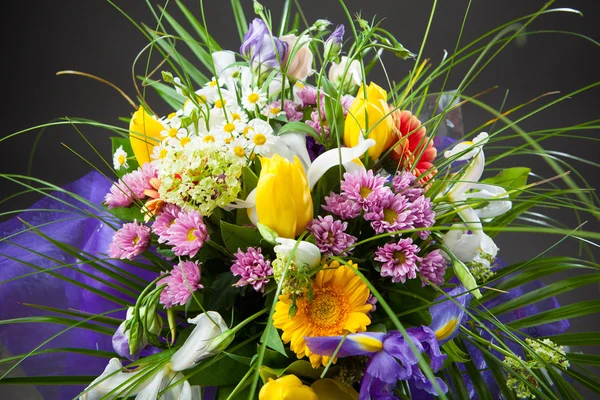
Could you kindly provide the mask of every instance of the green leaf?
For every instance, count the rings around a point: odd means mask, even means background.
[[[453,266],[454,271],[457,277],[467,290],[471,291],[475,298],[479,300],[482,296],[478,288],[477,282],[469,270],[464,263],[457,259],[454,259]]]
[[[213,310],[220,309],[229,309],[232,307],[235,300],[236,290],[233,285],[236,278],[229,272],[225,272],[220,274],[219,274],[211,286],[212,293],[210,299],[209,309]]]
[[[143,82],[145,82],[145,85],[150,87],[155,90],[158,94],[173,110],[177,110],[182,109],[185,101],[185,96],[181,95],[172,87],[160,82],[155,80],[149,79],[144,80],[143,76],[138,78]],[[195,75],[197,74],[189,74],[195,80],[201,78]],[[205,81],[200,81],[202,85]]]
[[[318,143],[322,143],[322,137],[314,128],[307,124],[302,122],[288,122],[279,130],[278,135],[281,135],[289,133],[303,133],[312,136]]]
[[[567,353],[567,359],[572,363],[579,364],[583,364],[595,366],[600,366],[600,355],[587,354],[571,353]]]
[[[105,209],[116,217],[124,221],[132,221],[136,220],[140,222],[144,220],[144,215],[141,210],[141,208],[134,204],[134,205],[125,208],[123,207],[117,207],[109,209],[105,205]]]
[[[448,353],[448,359],[451,364],[455,362],[460,363],[464,363],[470,360],[469,355],[461,350],[454,342],[454,340],[450,340],[443,345],[442,348],[447,355]]]
[[[470,397],[467,389],[464,382],[461,371],[458,368],[457,363],[452,363],[449,368],[450,376],[452,383],[454,393],[458,399],[469,399]]]
[[[556,335],[549,337],[554,343],[565,346],[600,346],[600,332],[583,332],[581,333],[569,333]]]
[[[257,228],[240,226],[228,223],[222,220],[220,222],[222,238],[226,248],[232,253],[236,253],[240,249],[244,251],[249,247],[260,247],[263,240]]]
[[[63,317],[36,316],[34,317],[26,317],[3,320],[0,320],[0,325],[9,325],[19,323],[51,323],[71,326],[78,325],[75,327],[93,331],[110,336],[114,335],[114,328],[107,327],[90,323]]]
[[[207,368],[203,368],[196,372],[192,369],[190,374],[193,374],[188,380],[191,385],[210,386],[217,386],[236,385],[244,376],[249,369],[249,367],[229,357],[225,356],[213,363]]]
[[[600,300],[591,300],[568,305],[526,317],[506,324],[508,326],[515,329],[521,329],[529,327],[578,317],[600,312]]]
[[[0,385],[86,385],[92,382],[98,376],[67,376],[62,375],[58,376],[34,376],[20,377],[4,378],[0,380]]]
[[[240,37],[240,41],[244,41],[243,40],[244,35],[248,28],[248,24],[246,20],[243,8],[241,5],[241,0],[231,0],[231,4],[237,29]]]
[[[488,387],[488,385],[484,380],[482,376],[482,371],[479,370],[472,359],[469,359],[463,364],[469,377],[480,400],[493,400],[493,398]],[[466,348],[463,341],[459,339],[452,340],[457,341],[459,349],[466,352]]]
[[[237,385],[228,385],[224,386],[219,386],[217,390],[216,400],[247,400],[249,395],[249,388],[246,388],[230,397],[231,393],[233,392]]]
[[[127,173],[136,170],[139,166],[134,154],[129,138],[119,137],[111,137],[112,149],[112,155],[120,146],[128,154],[127,163],[130,167],[128,169],[122,168],[115,170],[116,174],[120,178]]]
[[[586,387],[598,394],[600,394],[600,381],[595,377],[591,377],[578,372],[570,368],[563,372],[573,378]]]
[[[217,43],[215,39],[209,34],[205,26],[197,20],[191,12],[184,5],[181,0],[177,0],[177,4],[200,38],[204,43],[208,43],[212,52],[214,52],[222,50],[221,46]]]
[[[257,227],[262,237],[268,242],[274,245],[277,243],[276,240],[279,236],[276,231],[263,224],[259,222],[258,221],[257,226]]]
[[[260,341],[262,342],[266,342],[266,346],[278,352],[287,357],[284,346],[277,329],[270,329],[268,337],[265,337],[267,330],[263,331]]]
[[[504,188],[509,192],[515,189],[523,188],[526,186],[529,173],[531,172],[531,168],[521,167],[514,167],[512,168],[508,168],[503,170],[494,177],[487,178],[481,181],[482,183],[500,186]],[[517,190],[509,194],[512,201],[521,194],[521,190]]]

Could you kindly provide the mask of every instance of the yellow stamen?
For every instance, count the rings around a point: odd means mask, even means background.
[[[254,128],[250,126],[246,126],[248,127],[245,127],[243,131],[243,135],[246,136],[250,133],[251,130],[254,130]]]
[[[119,165],[123,165],[125,162],[125,156],[121,155],[118,157],[118,161]]]
[[[245,156],[245,152],[242,146],[236,146],[234,149],[234,153],[240,158]]]
[[[232,120],[237,121],[241,120],[241,118],[240,114],[237,113],[233,113],[231,114]]]
[[[172,118],[176,117],[177,114],[174,112],[173,112],[168,115],[168,119],[172,119]]]
[[[195,234],[196,229],[194,228],[192,228],[188,230],[187,236],[187,240],[191,242],[195,241],[197,238]]]
[[[226,123],[224,127],[224,131],[228,133],[232,133],[235,129],[235,125],[232,123]]]
[[[168,135],[169,137],[174,138],[177,136],[178,130],[175,128],[171,128],[170,130],[169,128]]]
[[[165,158],[167,154],[167,150],[165,149],[161,149],[161,150],[159,154],[159,158],[161,159]]]
[[[192,140],[188,137],[183,137],[180,141],[180,145],[183,147],[184,146]]]
[[[207,143],[210,142],[215,142],[215,140],[214,136],[210,135],[206,135],[208,136],[205,136],[203,140],[205,140],[203,141]]]
[[[226,105],[226,101],[224,98],[223,100],[219,99],[215,102],[215,107],[218,108],[222,108]]]
[[[256,134],[253,139],[253,142],[257,145],[263,145],[266,141],[266,137],[262,134]]]
[[[259,96],[257,93],[251,93],[247,98],[250,103],[254,104],[258,102],[260,97]]]
[[[277,107],[273,107],[270,111],[271,114],[276,115],[280,113],[281,112],[281,108]]]

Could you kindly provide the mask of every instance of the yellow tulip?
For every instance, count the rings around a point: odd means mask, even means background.
[[[309,222],[313,217],[313,203],[307,178],[304,170],[299,160],[295,157],[293,163],[277,154],[270,158],[260,158],[262,168],[256,189],[256,210],[258,221],[276,231],[283,238],[294,238],[303,232]]]
[[[369,132],[368,137],[375,140],[376,144],[368,149],[369,158],[376,159],[393,144],[395,139],[393,119],[387,101],[387,93],[384,89],[372,82],[366,89],[366,96],[365,98],[365,88],[361,85],[356,97],[352,104],[345,120],[344,133],[344,142],[347,147],[355,147],[359,142],[360,137]]]
[[[310,386],[316,394],[319,400],[359,400],[359,395],[357,391],[350,387],[345,385],[337,380],[329,378],[324,378],[316,381]]]
[[[287,375],[275,380],[269,377],[269,380],[261,389],[259,393],[259,400],[319,400],[314,391],[308,386],[302,384],[301,380],[294,375]]]
[[[137,161],[140,166],[150,161],[150,156],[152,153],[154,146],[159,144],[161,140],[160,132],[166,128],[156,119],[146,112],[141,105],[138,110],[132,115],[129,128],[130,134],[130,141]]]

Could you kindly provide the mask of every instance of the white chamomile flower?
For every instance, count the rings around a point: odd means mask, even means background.
[[[128,169],[129,167],[127,160],[128,155],[125,151],[121,145],[115,152],[113,158],[113,165],[115,170],[119,170],[121,168]]]
[[[211,81],[207,82],[205,85],[205,87],[215,88],[218,87],[222,87],[223,85],[221,81],[217,78],[216,77],[212,77]]]
[[[248,131],[247,137],[251,143],[251,145],[254,149],[257,154],[262,155],[269,153],[272,146],[274,145],[275,137],[273,134],[273,129],[267,122],[260,119],[255,119],[250,121],[248,125],[252,128]]]
[[[238,157],[242,158],[247,156],[249,152],[249,148],[251,148],[250,143],[246,138],[242,137],[238,137],[231,140],[226,144],[228,151],[232,153]]]
[[[218,131],[220,130],[213,129],[206,133],[203,133],[199,135],[200,141],[204,143],[212,143],[221,145],[226,142],[224,141],[232,136],[229,135],[224,135],[226,134],[222,131]]]
[[[228,123],[227,121],[222,124],[217,129],[221,132],[226,136],[234,136],[236,137],[243,132],[246,125],[245,123],[239,120],[235,120],[230,117]]]
[[[261,112],[262,115],[264,115],[269,118],[269,119],[278,117],[282,115],[285,115],[285,113],[281,107],[280,101],[276,101],[267,105]]]
[[[230,107],[232,108],[228,108],[228,118],[231,120],[240,122],[246,124],[248,121],[248,114],[243,110],[239,107]]]
[[[151,155],[151,159],[157,161],[159,161],[166,157],[169,151],[169,149],[166,144],[166,143],[163,142],[153,147],[153,151]]]
[[[187,116],[191,115],[193,110],[204,109],[210,101],[210,91],[203,89],[201,89],[195,92],[195,99],[193,100],[190,98],[186,99],[184,103],[182,115]]]
[[[191,139],[193,136],[189,133],[187,129],[183,128],[178,131],[178,132],[175,138],[170,138],[169,141],[169,145],[174,148],[174,149],[179,150],[183,148],[189,143],[190,143]]]
[[[252,88],[254,89],[249,89],[243,93],[242,100],[242,104],[245,109],[253,112],[261,109],[265,104],[267,100],[266,94],[257,87]]]

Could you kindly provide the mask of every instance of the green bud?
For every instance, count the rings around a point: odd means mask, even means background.
[[[254,7],[254,11],[255,13],[260,15],[264,10],[264,8],[258,1],[254,0],[253,7]]]
[[[174,78],[172,74],[169,72],[165,71],[161,71],[163,81],[167,83],[172,83],[174,82]]]

